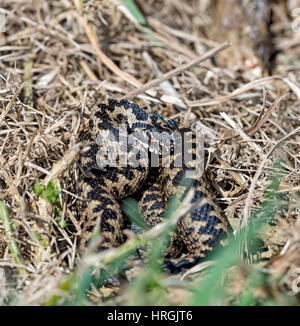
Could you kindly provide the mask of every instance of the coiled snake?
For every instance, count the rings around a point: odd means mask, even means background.
[[[83,234],[80,244],[81,250],[85,247],[91,236],[95,226],[99,226],[103,241],[100,249],[117,247],[127,239],[123,232],[124,226],[124,218],[120,205],[121,200],[144,189],[139,204],[147,224],[152,227],[162,221],[169,199],[181,186],[180,182],[187,172],[195,168],[194,163],[201,159],[197,155],[195,133],[187,128],[181,127],[173,120],[168,120],[156,113],[148,113],[137,105],[124,100],[119,101],[109,100],[107,104],[100,104],[93,110],[89,123],[89,129],[82,134],[85,149],[80,158],[79,163],[83,173],[77,185],[77,194],[87,200],[77,200],[76,206],[83,226]],[[192,266],[218,243],[221,236],[227,233],[228,225],[208,187],[208,183],[203,176],[189,176],[194,192],[193,202],[197,202],[201,199],[205,198],[205,204],[195,205],[187,215],[180,218],[165,255],[164,266],[172,272],[177,272],[182,268],[186,268]],[[193,164],[183,161],[182,166],[176,163],[177,156],[175,149],[176,138],[183,138],[186,134],[190,135],[189,140],[190,146],[188,151],[191,155]],[[155,142],[158,137],[161,146],[158,152]],[[168,164],[163,164],[163,158],[167,158]],[[168,155],[163,155],[164,147]],[[125,156],[127,161],[123,164],[123,160]],[[148,159],[151,153],[153,158]]]

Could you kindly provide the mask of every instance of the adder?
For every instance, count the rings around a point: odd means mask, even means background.
[[[125,100],[109,100],[107,104],[99,104],[92,112],[89,123],[89,129],[82,134],[81,139],[84,144],[84,149],[79,161],[82,174],[77,185],[77,193],[83,200],[78,199],[76,204],[82,225],[82,236],[80,242],[80,247],[83,251],[91,237],[95,227],[99,226],[103,241],[98,249],[103,250],[107,248],[117,247],[125,241],[126,237],[123,231],[126,226],[126,220],[120,206],[122,199],[141,192],[139,206],[142,212],[146,223],[152,227],[163,221],[169,199],[180,190],[181,196],[187,189],[181,185],[182,178],[188,178],[194,190],[192,201],[195,205],[191,211],[178,220],[176,230],[172,233],[169,246],[164,254],[164,267],[177,274],[182,268],[187,268],[193,266],[213,248],[228,231],[228,223],[221,211],[210,189],[208,180],[205,175],[199,176],[189,172],[195,171],[195,164],[203,157],[198,157],[195,133],[188,128],[180,126],[176,121],[168,119],[157,113],[148,113],[138,105]],[[190,163],[184,160],[178,165],[175,144],[179,144],[176,138],[184,139],[187,134],[190,147],[188,151],[192,159]],[[167,155],[162,154],[168,145]],[[159,146],[155,143],[156,137],[159,141]],[[167,157],[168,164],[162,164]],[[125,164],[121,163],[126,156]]]

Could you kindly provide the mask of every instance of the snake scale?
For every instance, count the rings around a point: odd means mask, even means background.
[[[152,227],[163,221],[169,198],[180,190],[183,195],[185,189],[181,183],[187,172],[195,166],[186,161],[180,167],[175,163],[177,155],[174,150],[175,138],[187,134],[191,134],[189,151],[194,162],[200,159],[196,154],[195,133],[186,127],[181,127],[175,120],[167,119],[156,113],[149,113],[137,105],[126,100],[119,101],[110,99],[106,104],[99,104],[93,109],[89,123],[89,128],[83,132],[81,139],[84,144],[84,149],[79,159],[79,164],[82,174],[76,188],[78,195],[86,200],[78,199],[76,203],[77,210],[83,230],[80,245],[81,251],[86,247],[96,226],[99,226],[100,232],[103,238],[99,250],[116,247],[123,243],[127,239],[124,233],[125,219],[120,204],[122,199],[140,192],[139,206],[142,212],[146,223]],[[178,220],[176,230],[172,233],[169,246],[164,255],[164,267],[175,274],[183,268],[191,267],[209,252],[222,237],[228,233],[228,223],[217,204],[215,199],[208,187],[208,182],[205,175],[199,177],[190,176],[190,187],[195,188],[192,202],[196,203],[190,212]],[[153,150],[155,141],[148,141],[154,135],[158,135],[161,143],[160,151]],[[163,149],[169,145],[168,160],[168,165],[162,163]],[[156,165],[148,158],[151,153],[156,155]],[[127,164],[122,164],[122,153],[127,155]],[[113,156],[115,165],[108,162]],[[196,205],[201,199],[205,199],[204,203]],[[126,133],[123,137],[120,129]],[[164,138],[168,139],[164,145]]]

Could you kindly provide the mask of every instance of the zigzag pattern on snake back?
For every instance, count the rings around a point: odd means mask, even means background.
[[[169,199],[181,186],[180,182],[187,172],[195,168],[194,163],[184,162],[182,166],[175,165],[177,157],[174,145],[177,137],[190,134],[190,153],[195,163],[202,158],[197,157],[195,133],[189,129],[180,126],[173,120],[169,120],[156,113],[148,113],[137,105],[126,100],[109,100],[107,104],[100,104],[93,110],[89,124],[89,130],[85,131],[81,137],[85,148],[79,160],[79,164],[83,173],[77,185],[77,194],[87,200],[77,200],[76,205],[83,231],[80,243],[80,250],[84,249],[90,239],[95,226],[99,226],[104,240],[98,250],[120,246],[126,239],[124,232],[124,218],[120,205],[121,200],[135,193],[141,189],[145,189],[139,202],[142,211],[146,222],[151,227],[162,221]],[[192,266],[218,243],[222,235],[227,234],[228,222],[221,212],[213,196],[208,188],[209,183],[204,176],[190,176],[191,185],[194,189],[193,203],[205,198],[205,203],[197,205],[185,216],[181,217],[178,221],[176,231],[172,234],[170,244],[165,254],[164,266],[172,272],[177,272],[184,268]],[[155,141],[148,139],[158,134],[161,143],[160,151],[156,153]],[[155,167],[149,158],[150,153],[156,154],[157,161]],[[122,154],[127,154],[127,164],[122,165]],[[166,157],[169,161],[169,165],[161,164]],[[110,164],[112,156],[117,164]],[[164,145],[166,150],[167,155],[163,155]],[[128,164],[134,162],[139,164]]]

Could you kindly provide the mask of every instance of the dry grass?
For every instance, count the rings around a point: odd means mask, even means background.
[[[12,235],[5,232],[4,224],[0,224],[0,305],[13,285],[19,304],[42,304],[53,290],[57,292],[60,279],[74,268],[79,257],[76,248],[81,229],[72,212],[72,204],[76,197],[70,193],[72,180],[77,179],[76,158],[79,153],[78,134],[85,127],[94,104],[110,97],[117,98],[126,97],[134,89],[157,79],[162,83],[164,73],[169,77],[167,84],[153,83],[146,93],[139,92],[133,100],[149,109],[188,123],[192,128],[204,130],[205,137],[211,146],[208,168],[214,176],[220,202],[233,228],[237,230],[240,224],[248,221],[251,211],[257,210],[274,163],[278,157],[283,158],[286,170],[279,189],[289,197],[289,209],[262,237],[266,249],[264,266],[271,276],[283,276],[280,283],[273,285],[276,289],[294,296],[299,292],[300,219],[299,212],[300,153],[300,79],[299,32],[292,30],[292,19],[282,9],[280,4],[274,6],[277,17],[272,26],[274,46],[280,51],[270,77],[263,76],[263,71],[258,69],[255,76],[251,75],[252,70],[235,66],[219,67],[214,61],[209,60],[174,75],[169,72],[197,59],[213,47],[219,47],[219,43],[206,36],[213,23],[208,13],[209,1],[152,1],[136,1],[141,7],[151,29],[143,27],[132,21],[119,1],[87,1],[83,8],[77,0],[34,1],[11,1],[1,0],[0,15],[7,21],[0,35],[0,195],[8,210],[13,228]],[[45,183],[51,178],[57,182],[60,189],[61,219],[70,225],[63,229],[54,217],[53,206],[43,198],[38,198],[32,189],[35,179]],[[15,262],[8,245],[12,237],[20,250],[22,261]],[[124,304],[121,298],[117,303]]]

